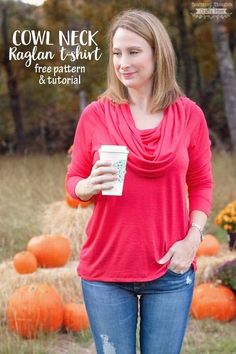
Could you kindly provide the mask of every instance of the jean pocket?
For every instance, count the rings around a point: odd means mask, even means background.
[[[177,273],[172,270],[168,268],[167,271],[168,273],[177,277],[179,277],[183,276],[191,270],[193,270],[192,266],[192,264],[188,270],[183,273]]]

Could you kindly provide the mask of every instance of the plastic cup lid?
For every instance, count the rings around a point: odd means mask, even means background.
[[[128,151],[126,146],[118,145],[101,145],[101,149],[100,147],[99,151],[106,152],[122,152],[127,153]]]

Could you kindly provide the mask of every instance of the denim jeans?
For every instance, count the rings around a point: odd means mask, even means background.
[[[178,274],[168,269],[166,273],[161,277],[152,281],[142,282],[109,282],[81,280],[84,299],[90,323],[92,335],[96,346],[97,354],[136,354],[136,333],[138,316],[140,316],[140,346],[141,354],[176,354],[180,353],[183,340],[187,325],[192,297],[195,278],[195,273],[192,267],[188,271],[183,274]]]

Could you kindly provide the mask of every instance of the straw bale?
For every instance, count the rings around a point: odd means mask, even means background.
[[[29,274],[18,274],[15,270],[12,261],[7,261],[0,264],[1,283],[0,300],[0,318],[5,320],[5,311],[7,306],[8,300],[13,291],[17,288],[24,285],[28,285],[28,284],[45,282],[55,287],[60,295],[63,302],[66,303],[71,301],[74,302],[83,302],[83,297],[81,288],[80,279],[77,274],[77,262],[73,261],[67,263],[64,267],[56,268],[38,268],[36,272]]]
[[[196,284],[200,284],[200,283],[209,281],[213,278],[213,274],[217,267],[224,263],[224,262],[229,261],[233,259],[235,259],[236,255],[235,252],[233,252],[228,249],[228,245],[224,244],[221,244],[221,246],[220,250],[218,254],[214,256],[203,256],[197,257],[197,265],[196,280]]]
[[[51,234],[53,235],[58,234],[63,235],[68,238],[71,242],[72,252],[71,260],[77,260],[79,255],[80,248],[85,239],[85,230],[88,220],[92,213],[93,205],[89,205],[88,207],[84,207],[72,208],[67,205],[65,201],[59,201],[46,206],[43,213],[41,223],[41,229],[43,234]]]

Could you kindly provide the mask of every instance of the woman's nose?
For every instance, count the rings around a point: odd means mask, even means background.
[[[128,60],[127,57],[123,56],[122,56],[120,61],[120,65],[121,69],[127,69],[130,65]]]
[[[130,64],[126,61],[122,61],[124,62],[121,62],[120,66],[122,70],[127,70],[130,66]]]

